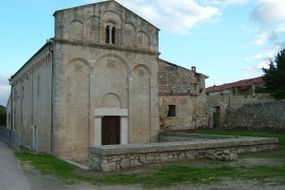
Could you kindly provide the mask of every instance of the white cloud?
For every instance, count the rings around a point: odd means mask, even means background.
[[[258,62],[268,61],[269,59],[274,57],[278,52],[281,49],[279,45],[275,45],[277,46],[274,46],[270,48],[264,49],[263,51],[259,52],[252,56],[247,57],[246,56],[245,61],[249,62],[254,61],[260,61]]]
[[[223,0],[224,5],[243,5],[247,3],[247,0]]]
[[[283,0],[258,0],[258,5],[255,9],[252,14],[252,17],[258,22],[262,24],[270,24],[273,22],[280,22],[285,21],[285,13],[284,9],[285,5],[285,1]]]
[[[224,6],[222,7],[229,6],[239,6],[244,5],[249,1],[247,0],[200,0],[201,2],[205,4],[209,4],[219,6]]]
[[[269,35],[267,33],[263,32],[259,34],[256,36],[256,38],[254,44],[258,45],[262,45],[267,42],[268,38],[269,40]]]
[[[8,77],[1,75],[0,76],[0,105],[2,105],[6,106],[7,102],[10,92],[10,86],[8,81]]]
[[[245,61],[250,62],[256,63],[256,65],[244,69],[250,71],[255,71],[259,70],[263,67],[267,66],[270,58],[274,58],[274,57],[281,49],[285,48],[284,33],[285,35],[285,13],[284,9],[285,5],[285,0],[256,0],[256,7],[251,15],[253,19],[258,23],[259,29],[258,33],[255,37],[253,44],[258,46],[262,45],[266,48],[258,52],[254,55],[245,58]]]
[[[269,67],[269,62],[264,62],[266,61],[262,62],[261,62],[257,64],[254,66],[245,67],[243,70],[243,71],[248,72],[261,72],[263,68],[264,68],[268,69]]]
[[[117,0],[119,2],[140,15],[152,23],[160,28],[172,31],[173,32],[183,33],[187,33],[197,24],[205,22],[210,21],[214,18],[220,14],[219,9],[213,6],[203,5],[198,4],[195,0],[160,0],[138,0],[134,1],[130,0]]]

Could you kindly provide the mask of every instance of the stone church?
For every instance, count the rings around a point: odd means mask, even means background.
[[[161,129],[176,129],[174,124],[179,123],[178,129],[186,129],[207,125],[207,120],[202,118],[196,126],[192,115],[197,112],[194,102],[205,97],[205,75],[197,73],[195,67],[189,70],[159,59],[158,39],[159,29],[147,21],[121,5],[115,1],[106,1],[57,11],[54,13],[55,23],[55,35],[37,52],[10,78],[11,90],[11,95],[8,102],[8,128],[18,132],[22,148],[40,152],[50,153],[67,159],[80,160],[88,158],[90,146],[99,145],[151,143],[156,142]],[[175,84],[176,79],[184,84]],[[180,104],[183,109],[179,108]]]

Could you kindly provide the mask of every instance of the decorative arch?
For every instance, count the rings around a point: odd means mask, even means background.
[[[104,12],[103,15],[103,19],[105,23],[110,22],[116,23],[119,27],[122,22],[122,18],[119,13],[113,10],[108,10]]]
[[[78,62],[82,62],[84,64],[88,67],[89,73],[91,73],[93,69],[91,65],[90,65],[88,61],[82,58],[75,58],[71,60],[68,62],[68,65],[70,65],[78,61]]]
[[[128,22],[123,25],[123,29],[124,35],[123,34],[124,41],[124,45],[128,46],[132,46],[135,45],[136,39],[136,29],[135,25],[129,22]]]
[[[86,25],[86,35],[87,33],[86,37],[88,41],[98,41],[100,38],[100,20],[101,18],[99,16],[94,15],[90,16],[87,20]]]
[[[133,68],[132,73],[132,82],[131,80],[133,90],[132,91],[132,96],[137,98],[131,100],[132,102],[133,109],[137,110],[136,111],[136,112],[131,114],[133,118],[138,124],[131,129],[137,132],[133,136],[136,142],[144,143],[148,143],[151,142],[151,79],[151,74],[150,70],[146,65],[142,64],[138,64]]]
[[[108,58],[113,58],[117,59],[123,63],[125,67],[128,74],[130,73],[130,69],[126,61],[121,57],[117,55],[113,54],[106,54],[102,56],[96,61],[95,65],[101,62],[103,59]]]
[[[74,40],[83,40],[83,35],[84,25],[82,21],[76,19],[76,20],[71,21],[70,30],[69,29],[70,34],[70,38]]]
[[[150,45],[150,38],[148,34],[144,31],[138,31],[137,36],[137,43],[138,47],[145,49],[148,49]]]
[[[75,58],[70,60],[66,66],[66,88],[67,88],[65,97],[64,95],[65,100],[67,109],[66,110],[67,115],[66,120],[68,127],[68,131],[65,137],[71,141],[76,141],[77,143],[73,144],[72,149],[80,150],[82,158],[88,157],[88,153],[90,141],[89,135],[90,133],[90,74],[91,68],[89,64],[85,59],[79,58]]]
[[[112,54],[108,54],[101,56],[96,62],[94,66],[94,83],[92,84],[96,92],[96,95],[95,100],[100,100],[107,94],[111,92],[117,95],[121,101],[120,102],[120,106],[123,108],[127,108],[128,104],[128,79],[130,71],[127,63],[119,56]],[[96,101],[96,106],[101,106],[101,102]],[[96,89],[101,89],[99,90],[96,91]]]
[[[148,68],[145,64],[138,64],[134,66],[132,70],[133,71],[134,71],[140,68],[144,68],[146,71],[147,69],[147,71],[149,75],[150,78],[152,75],[152,73],[150,69],[149,70],[149,66]]]
[[[115,93],[111,92],[112,93],[107,93],[101,100],[99,105],[103,108],[121,108],[122,106],[122,102],[120,97]]]

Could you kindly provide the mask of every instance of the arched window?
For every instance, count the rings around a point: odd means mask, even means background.
[[[106,32],[105,30],[106,34],[106,43],[111,44],[115,44],[116,42],[116,27],[112,27],[108,25],[106,27]]]
[[[116,35],[115,32],[116,34],[116,28],[114,27],[112,27],[112,44],[115,44],[116,38],[115,39]]]
[[[106,43],[110,43],[110,28],[107,24],[106,29]]]

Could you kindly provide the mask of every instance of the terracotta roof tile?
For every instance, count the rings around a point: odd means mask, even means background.
[[[253,84],[261,84],[265,82],[263,81],[262,77],[256,77],[258,78],[253,78],[242,80],[236,82],[223,84],[224,85],[214,86],[213,86],[206,88],[206,92],[212,92],[225,90],[230,89],[236,87],[241,88],[245,88]]]

